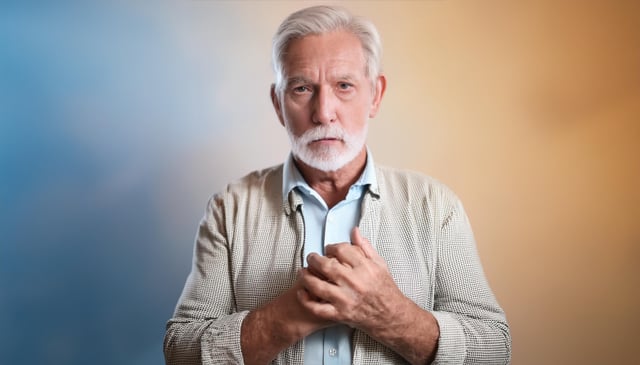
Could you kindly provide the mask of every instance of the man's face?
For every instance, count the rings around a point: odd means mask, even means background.
[[[374,86],[367,76],[364,53],[359,39],[349,32],[339,31],[320,35],[312,35],[290,42],[284,61],[284,86],[281,93],[272,90],[272,100],[281,123],[286,127],[290,137],[294,156],[305,164],[323,171],[336,171],[351,161],[360,154],[364,154],[368,119],[375,116],[384,88],[384,77],[380,75]]]

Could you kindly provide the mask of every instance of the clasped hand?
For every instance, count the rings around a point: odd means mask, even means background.
[[[385,262],[378,254],[367,239],[361,236],[357,226],[351,233],[351,243],[340,243],[326,246],[324,256],[313,253],[307,257],[308,267],[301,270],[300,279],[302,286],[297,292],[298,300],[303,307],[316,316],[325,320],[342,323],[371,333],[383,328],[406,298],[398,288],[392,278]]]

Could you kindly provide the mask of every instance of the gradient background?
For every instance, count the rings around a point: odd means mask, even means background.
[[[251,170],[282,162],[288,153],[288,141],[269,103],[270,39],[280,21],[290,12],[313,2],[279,2],[149,1],[95,2],[3,2],[0,6],[0,364],[162,364],[162,336],[190,267],[193,236],[209,195]],[[378,163],[423,171],[450,185],[462,199],[473,223],[486,272],[513,328],[513,364],[637,364],[640,273],[640,4],[636,1],[489,1],[357,1],[344,4],[378,24],[385,50],[383,62],[389,86],[380,114],[371,123],[369,144]]]

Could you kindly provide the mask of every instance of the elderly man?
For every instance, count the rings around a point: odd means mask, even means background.
[[[368,120],[377,114],[387,82],[380,70],[381,44],[374,25],[339,8],[320,6],[300,10],[283,21],[273,40],[273,61],[276,79],[270,94],[279,121],[287,129],[291,142],[291,154],[284,164],[253,173],[233,183],[210,200],[197,235],[193,266],[173,318],[168,322],[164,348],[168,364],[267,364],[394,364],[401,363],[424,364],[509,363],[511,342],[507,321],[484,277],[469,222],[460,202],[445,186],[426,176],[377,166],[366,146]]]

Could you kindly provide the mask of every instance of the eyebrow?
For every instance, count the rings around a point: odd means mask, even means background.
[[[294,77],[288,78],[286,82],[286,85],[299,84],[308,84],[312,83],[311,80],[301,76],[296,76]]]
[[[356,80],[356,78],[351,74],[344,74],[337,78],[340,80],[343,80],[352,82]]]
[[[286,79],[286,85],[299,84],[313,84],[313,81],[303,76],[296,76],[292,77]],[[343,74],[339,76],[336,79],[350,82],[354,82],[357,78],[350,74]]]

